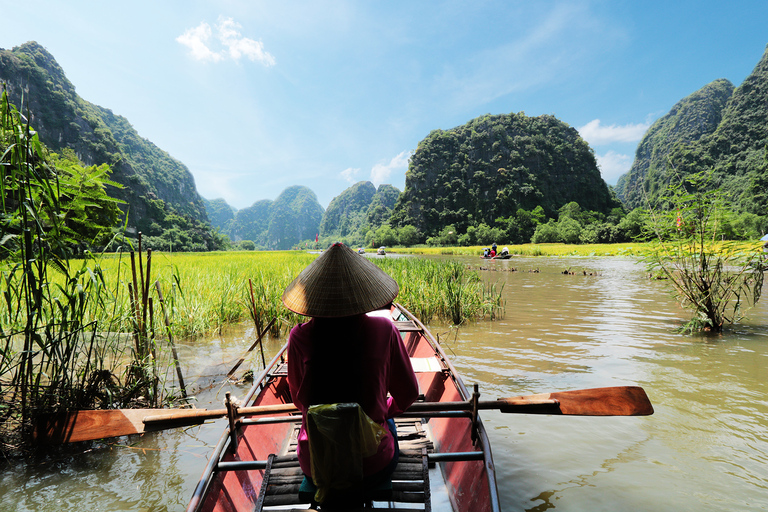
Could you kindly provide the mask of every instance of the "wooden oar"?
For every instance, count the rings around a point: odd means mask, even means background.
[[[55,443],[65,443],[91,440],[149,432],[203,423],[207,420],[226,416],[228,410],[224,409],[209,410],[205,409],[105,409],[101,410],[83,410],[58,414],[50,417],[38,424],[35,433],[37,439]],[[292,403],[266,406],[244,407],[238,409],[238,416],[249,416],[297,412],[296,408]]]
[[[116,409],[112,410],[86,410],[63,414],[39,426],[37,432],[38,438],[52,442],[72,442],[98,439],[161,430],[186,425],[198,424],[210,419],[226,416],[226,409],[209,410],[205,409],[174,410],[164,409]],[[567,391],[508,398],[491,401],[478,401],[478,409],[497,409],[504,413],[547,414],[597,416],[629,416],[653,414],[653,408],[644,390],[635,386],[624,386]],[[419,402],[412,405],[407,412],[454,411],[472,411],[472,401],[458,402]],[[238,417],[297,412],[296,406],[288,404],[238,408]]]

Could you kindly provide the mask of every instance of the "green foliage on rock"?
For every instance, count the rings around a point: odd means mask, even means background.
[[[383,184],[376,188],[370,181],[355,183],[333,199],[323,215],[320,228],[321,245],[325,246],[338,241],[343,242],[350,246],[369,245],[379,238],[376,234],[385,225],[389,228],[389,220],[393,208],[400,194],[399,190],[391,185]],[[399,242],[397,233],[393,228],[394,238],[387,236],[388,246]]]
[[[203,198],[203,202],[205,207],[208,218],[213,228],[217,229],[223,232],[227,231],[231,222],[233,221],[237,210],[228,204],[224,199],[220,198],[209,200]]]
[[[670,182],[669,156],[677,145],[690,144],[715,131],[721,121],[724,109],[734,90],[733,84],[724,78],[712,82],[678,102],[667,114],[655,121],[643,137],[637,148],[634,162],[628,173],[620,177],[615,188],[617,196],[629,208],[646,207],[664,194]]]
[[[540,205],[547,215],[553,215],[561,206],[576,200],[586,209],[605,213],[617,205],[601,176],[592,150],[573,128],[551,116],[528,117],[524,113],[498,115],[487,115],[450,130],[435,130],[420,142],[411,160],[406,176],[406,186],[393,211],[391,223],[396,226],[414,225],[426,237],[436,237],[445,226],[452,225],[463,234],[469,226],[493,225],[495,219],[512,217],[521,208],[530,211]]]
[[[107,165],[111,168],[110,180],[122,186],[106,186],[109,196],[123,201],[121,208],[123,216],[127,215],[128,233],[161,231],[179,229],[178,222],[165,221],[168,214],[177,215],[187,219],[186,224],[196,231],[206,230],[210,233],[202,237],[206,251],[219,248],[219,240],[211,231],[202,199],[197,192],[192,175],[184,165],[138,134],[126,119],[81,98],[52,55],[36,42],[30,42],[9,50],[0,49],[0,80],[7,88],[11,103],[19,107],[23,98],[25,103],[21,109],[29,118],[41,141],[52,151],[61,154],[68,149],[73,151],[84,167]],[[189,238],[200,238],[193,234]]]
[[[324,213],[321,222],[319,231],[321,236],[335,238],[341,241],[350,237],[357,239],[361,230],[368,231],[367,220],[367,212],[376,193],[376,187],[369,181],[361,182],[354,184],[332,199]],[[349,245],[355,245],[360,242],[353,242]]]
[[[323,208],[318,202],[315,193],[307,187],[301,186],[293,186],[285,189],[271,205],[267,240],[268,248],[282,250],[292,248],[298,241],[313,239],[319,232],[319,228],[323,213]]]
[[[246,240],[253,241],[257,249],[283,250],[289,249],[306,240],[314,240],[318,232],[323,213],[323,209],[313,191],[303,186],[287,187],[274,201],[264,199],[256,202],[250,207],[238,210],[223,232],[235,242]]]
[[[709,186],[722,191],[728,198],[735,213],[745,212],[764,217],[768,208],[768,48],[759,63],[741,85],[735,88],[726,80],[717,80],[681,101],[665,116],[654,123],[640,143],[632,169],[620,179],[616,187],[617,195],[630,207],[665,207],[662,202],[669,185],[705,170],[713,170]]]

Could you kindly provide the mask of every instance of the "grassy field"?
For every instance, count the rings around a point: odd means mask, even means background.
[[[244,321],[255,321],[261,330],[272,318],[279,319],[271,332],[273,336],[283,336],[290,327],[303,319],[284,308],[281,301],[282,290],[318,255],[300,251],[229,251],[205,253],[174,253],[152,252],[150,283],[158,282],[164,296],[173,336],[183,338],[218,331],[228,324]],[[425,321],[442,318],[458,322],[498,314],[500,290],[483,286],[477,273],[457,263],[432,261],[419,258],[373,260],[398,281],[400,289],[399,301]],[[98,320],[103,325],[110,325],[113,331],[132,332],[134,320],[127,289],[132,280],[131,261],[127,254],[110,254],[101,258],[99,274],[105,277],[99,302],[110,304],[94,312],[88,321]],[[155,304],[155,318],[148,321],[159,329],[163,325],[162,312],[153,283],[149,290]],[[92,268],[95,261],[82,261],[84,267]],[[146,274],[147,263],[145,258],[141,267]]]
[[[558,243],[548,244],[498,245],[498,250],[504,247],[508,247],[510,253],[514,256],[553,257],[636,256],[642,256],[652,250],[657,245],[650,243],[593,244],[578,245]],[[408,248],[393,247],[388,251],[401,254],[430,255],[455,255],[478,256],[482,255],[485,246],[457,247],[432,247],[421,246]],[[761,250],[762,242],[755,241],[737,243],[745,251]]]
[[[643,252],[646,245],[641,243],[608,244],[578,245],[557,243],[551,244],[498,245],[498,251],[507,246],[511,255],[522,256],[537,256],[552,257],[575,256],[632,256],[639,255]],[[490,246],[472,246],[470,247],[432,247],[392,248],[391,252],[407,254],[442,255],[464,255],[481,256],[484,248]]]

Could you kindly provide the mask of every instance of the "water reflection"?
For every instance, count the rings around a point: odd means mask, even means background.
[[[759,304],[746,322],[718,337],[677,335],[674,330],[688,319],[666,290],[664,282],[648,280],[643,269],[627,258],[580,258],[547,259],[515,258],[504,261],[482,261],[484,280],[504,283],[506,313],[504,319],[461,326],[457,331],[449,325],[432,325],[467,384],[479,382],[484,399],[550,391],[629,384],[643,385],[653,402],[657,413],[647,418],[546,417],[483,412],[491,439],[504,511],[663,510],[768,510],[768,390],[768,303]],[[84,445],[47,454],[25,464],[6,464],[0,476],[0,510],[183,510],[223,426],[223,419],[205,425],[122,439],[110,444]],[[248,385],[222,384],[223,375],[254,340],[253,330],[246,326],[218,338],[185,342],[180,348],[187,380],[196,386],[200,407],[219,407],[226,390],[242,397]],[[285,340],[270,340],[266,345],[269,358]],[[477,258],[463,258],[467,264],[479,265]],[[261,361],[254,352],[249,360]]]

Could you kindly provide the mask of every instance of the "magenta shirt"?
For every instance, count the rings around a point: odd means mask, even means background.
[[[325,390],[329,395],[334,395],[333,385],[366,390],[360,404],[367,415],[386,428],[387,436],[380,442],[378,453],[363,460],[364,476],[381,471],[394,457],[394,441],[385,424],[386,420],[400,414],[414,402],[418,395],[418,383],[400,334],[392,322],[386,318],[361,315],[350,322],[355,325],[359,321],[360,342],[365,344],[359,373],[360,382],[354,382],[354,372],[346,372],[340,369],[334,383]],[[293,402],[302,413],[302,424],[299,434],[297,452],[302,472],[311,476],[310,452],[306,430],[306,412],[310,405],[310,388],[312,380],[307,373],[311,372],[312,344],[317,321],[312,319],[308,322],[295,326],[290,333],[288,351],[288,381]],[[354,336],[355,328],[351,332],[338,332],[339,336]]]

